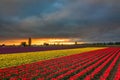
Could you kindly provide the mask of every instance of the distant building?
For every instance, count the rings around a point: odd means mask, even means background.
[[[32,42],[32,39],[30,37],[28,40],[28,46],[31,46]]]

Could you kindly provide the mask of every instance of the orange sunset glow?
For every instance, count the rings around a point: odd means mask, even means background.
[[[32,39],[32,45],[43,45],[44,43],[55,44],[66,44],[69,45],[74,44],[76,43],[71,40],[73,39],[61,38],[34,38],[36,39]],[[24,42],[28,43],[28,39],[11,39],[7,40],[4,40],[0,41],[1,46],[2,44],[9,45],[20,45],[22,41],[23,42]],[[83,42],[79,42],[79,44],[85,43]]]

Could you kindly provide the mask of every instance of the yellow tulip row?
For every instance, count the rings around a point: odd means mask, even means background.
[[[23,64],[27,64],[40,61],[42,60],[46,60],[55,58],[65,56],[76,54],[78,54],[89,51],[101,49],[105,48],[106,47],[99,48],[101,47],[88,47],[84,48],[80,48],[72,49],[56,50],[48,51],[34,52],[19,53],[9,54],[0,54],[0,68],[4,68],[14,66],[22,65]]]

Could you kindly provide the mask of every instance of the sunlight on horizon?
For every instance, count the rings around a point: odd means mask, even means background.
[[[44,43],[48,43],[52,45],[55,44],[56,44],[63,45],[61,44],[70,45],[75,44],[75,41],[71,40],[73,39],[65,38],[32,38],[32,45],[43,45]],[[8,39],[10,40],[4,40],[0,41],[0,45],[4,44],[7,45],[20,45],[22,41],[23,42],[26,42],[28,45],[28,39],[10,39],[12,40]],[[83,42],[77,42],[80,44],[85,43]]]

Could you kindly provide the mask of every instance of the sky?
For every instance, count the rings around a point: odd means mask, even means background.
[[[120,41],[120,0],[0,0],[0,43],[4,43],[6,41],[11,41],[11,44],[15,42],[11,40],[22,40],[31,37],[35,39],[69,39],[69,41],[89,42],[103,42]]]

